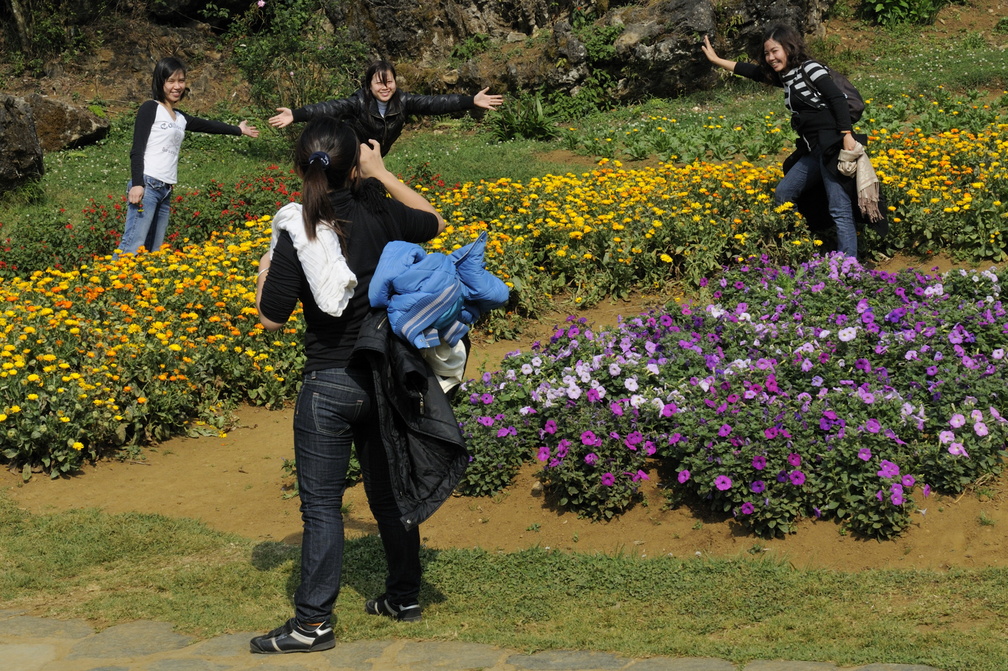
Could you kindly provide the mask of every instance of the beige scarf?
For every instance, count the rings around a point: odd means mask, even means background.
[[[868,217],[869,221],[874,223],[882,220],[883,216],[879,209],[879,181],[868,156],[861,144],[857,143],[855,149],[850,151],[842,149],[839,154],[838,171],[845,176],[854,177],[858,194],[858,205],[861,213]]]

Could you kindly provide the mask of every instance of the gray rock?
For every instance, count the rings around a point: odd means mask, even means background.
[[[181,649],[192,643],[194,639],[175,633],[170,624],[161,622],[138,621],[111,627],[74,645],[69,654],[67,659],[96,658],[119,658],[150,655],[160,652]]]
[[[492,668],[508,654],[493,646],[473,643],[455,642],[417,642],[400,651],[397,656],[397,662],[405,666],[434,670],[439,669],[451,670],[464,669]]]
[[[109,120],[98,116],[89,110],[37,94],[33,94],[26,99],[31,108],[35,123],[36,132],[43,151],[48,152],[85,146],[107,137],[110,127]]]
[[[20,671],[39,671],[51,662],[57,659],[57,650],[55,646],[44,644],[0,644],[0,669],[8,669]]]
[[[584,651],[545,651],[529,655],[512,655],[507,658],[507,664],[512,665],[518,669],[554,671],[587,671],[617,669],[621,669],[627,666],[630,661],[607,653]]]
[[[5,620],[2,625],[2,639],[19,638],[31,639],[33,641],[55,639],[82,639],[94,634],[94,630],[85,620],[59,620],[29,616],[19,616]]]
[[[0,193],[13,190],[30,181],[38,179],[44,174],[43,151],[36,133],[35,123],[30,106],[21,98],[0,94]]]
[[[629,666],[626,671],[736,671],[736,666],[726,660],[713,658],[680,658],[659,657],[638,661]]]

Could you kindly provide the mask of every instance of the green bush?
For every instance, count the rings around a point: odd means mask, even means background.
[[[527,139],[544,141],[552,139],[558,136],[557,120],[545,106],[541,95],[537,93],[530,95],[523,94],[517,97],[509,97],[505,102],[488,121],[491,134],[496,141],[501,142],[516,139]]]
[[[293,0],[289,3],[268,2],[262,7],[255,5],[232,26],[228,36],[236,42],[233,57],[250,85],[250,92],[254,102],[271,109],[281,104],[293,108],[348,94],[357,88],[359,79],[367,60],[367,51],[363,45],[348,38],[344,27],[332,27],[316,0]]]
[[[933,23],[940,9],[949,4],[951,0],[870,0],[863,5],[864,13],[877,24],[888,27],[905,24],[918,25],[929,25]]]

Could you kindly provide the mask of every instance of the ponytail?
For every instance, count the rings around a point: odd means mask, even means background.
[[[355,188],[357,181],[354,170],[358,166],[360,150],[356,135],[350,126],[331,117],[321,117],[308,123],[297,140],[294,150],[295,171],[302,179],[302,203],[306,234],[310,240],[315,240],[318,225],[328,226],[336,231],[344,248],[348,242],[343,227],[344,222],[336,218],[331,199],[331,192],[346,188]]]

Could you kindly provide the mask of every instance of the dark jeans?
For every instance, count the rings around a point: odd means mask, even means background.
[[[395,604],[417,603],[421,577],[419,528],[405,531],[393,494],[387,457],[380,436],[371,370],[365,365],[306,373],[298,398],[294,418],[294,442],[303,526],[301,565],[301,582],[294,595],[297,619],[305,623],[328,622],[339,591],[344,547],[344,528],[341,508],[352,444],[356,446],[369,505],[377,523],[387,560],[386,595]]]
[[[817,145],[811,151],[796,162],[778,184],[775,191],[775,199],[778,205],[787,202],[797,202],[799,196],[817,181],[821,181],[825,189],[828,209],[829,213],[835,224],[838,250],[847,256],[857,259],[857,233],[853,213],[851,199],[838,175],[825,167],[821,148]]]

